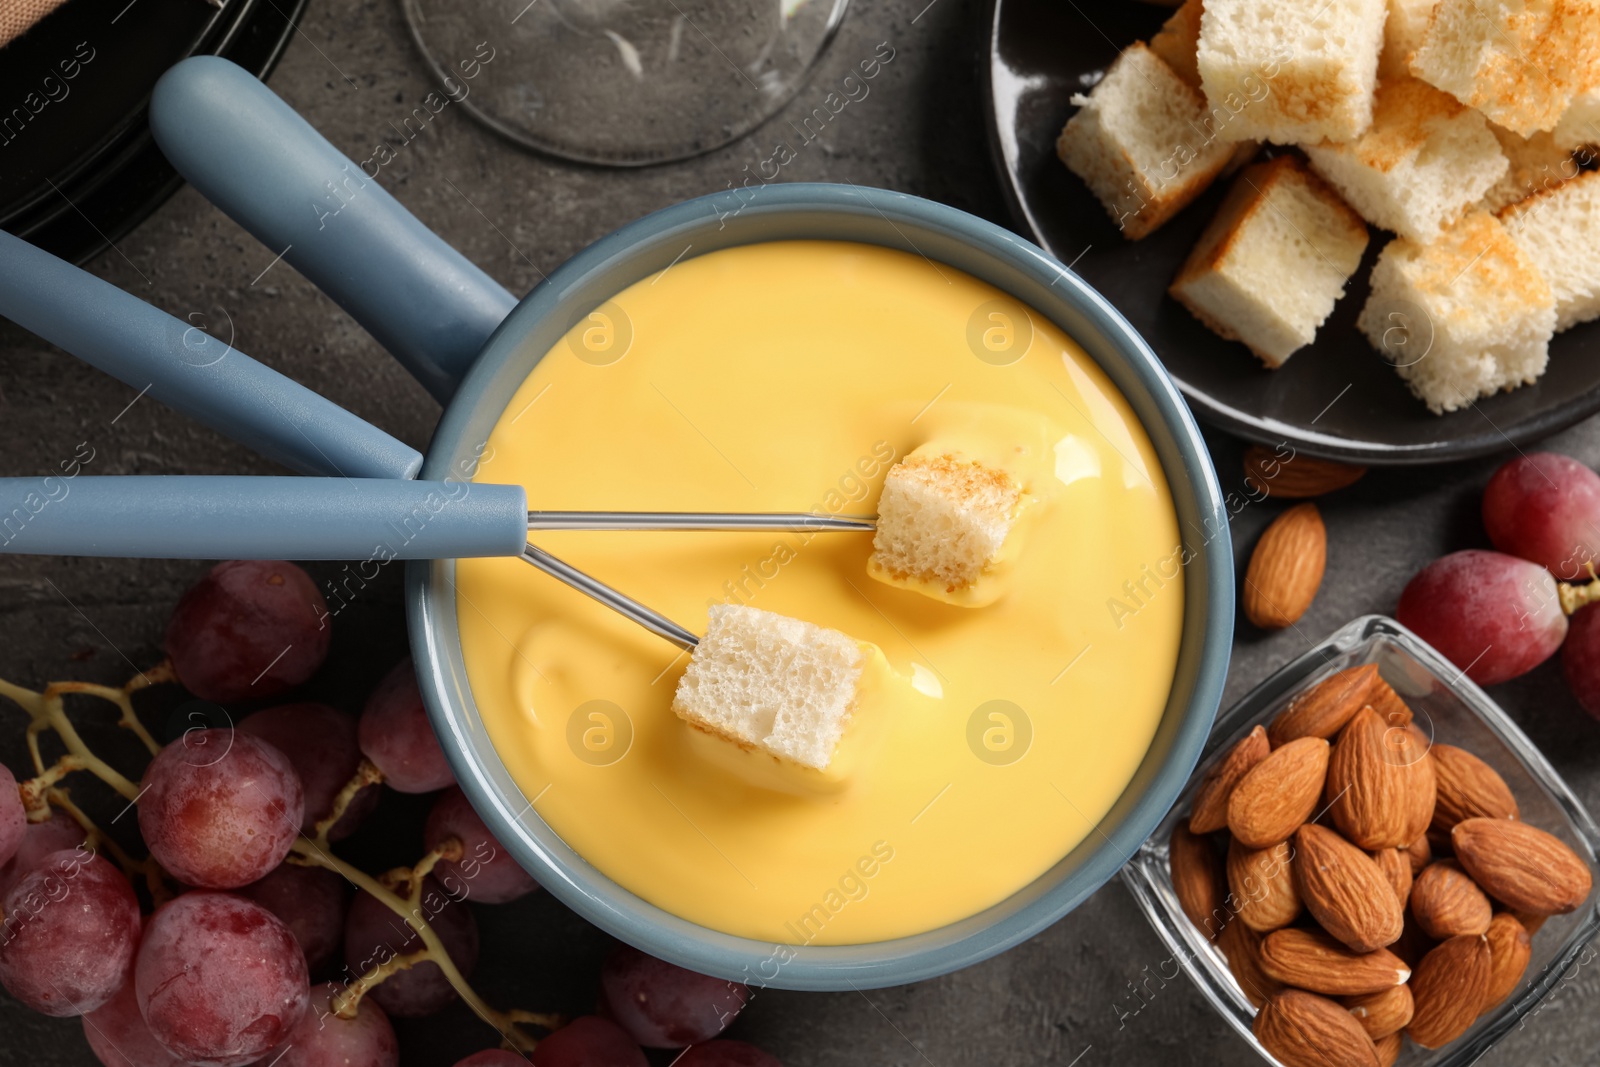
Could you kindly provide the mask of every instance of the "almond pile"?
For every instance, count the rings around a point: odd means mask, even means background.
[[[1575,911],[1591,893],[1591,874],[1584,861],[1556,837],[1523,822],[1512,790],[1488,764],[1458,747],[1428,742],[1403,701],[1370,664],[1343,670],[1300,695],[1264,729],[1259,725],[1212,764],[1194,794],[1189,820],[1176,826],[1169,846],[1173,887],[1186,916],[1221,949],[1240,988],[1258,1009],[1253,1034],[1286,1067],[1389,1067],[1400,1055],[1404,1037],[1429,1050],[1451,1043],[1516,989],[1531,957],[1531,936],[1549,915]]]

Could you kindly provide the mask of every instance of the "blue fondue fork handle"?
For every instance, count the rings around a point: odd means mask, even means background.
[[[447,401],[491,334],[517,303],[516,298],[417,220],[360,166],[343,155],[272,91],[239,66],[216,56],[196,56],[177,63],[162,76],[153,93],[149,120],[155,140],[174,167],[209,200],[315,284],[357,320],[441,402]]]
[[[212,559],[434,559],[520,555],[526,543],[527,511],[524,489],[519,485],[334,478],[215,476],[51,476],[0,479],[0,553]]]
[[[137,390],[300,473],[369,478],[412,478],[421,467],[421,453],[236,349],[207,329],[227,332],[225,324],[184,322],[10,234],[0,232],[0,314]]]

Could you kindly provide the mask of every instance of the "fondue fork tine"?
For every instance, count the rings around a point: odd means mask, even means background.
[[[699,637],[689,630],[532,544],[526,544],[520,557],[535,568],[586,595],[684,650],[693,652],[699,643]]]
[[[529,511],[527,528],[531,531],[576,530],[581,531],[676,530],[699,531],[817,531],[850,532],[873,531],[877,525],[877,516],[823,515],[811,513],[729,513],[661,512],[551,511]]]
[[[530,531],[580,530],[584,531],[669,530],[732,531],[870,531],[876,529],[876,516],[819,515],[810,513],[681,513],[667,512],[529,511],[527,524]],[[686,628],[530,543],[524,546],[521,557],[531,565],[620,614],[691,654],[699,646],[700,638]]]

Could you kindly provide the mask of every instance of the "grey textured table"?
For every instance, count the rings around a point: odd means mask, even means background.
[[[1118,882],[1041,936],[986,964],[914,987],[835,995],[759,992],[733,1033],[765,1045],[792,1067],[874,1064],[934,1065],[1250,1064],[1257,1061],[1175,969]],[[771,151],[766,131],[698,160],[640,171],[601,171],[530,156],[447,109],[383,171],[381,182],[415,213],[513,291],[524,292],[575,251],[626,221],[684,198],[724,189]],[[859,0],[815,80],[789,107],[806,112],[859,60],[887,41],[896,53],[866,99],[851,103],[784,172],[785,180],[846,181],[910,191],[1004,222],[984,140],[978,64],[985,33],[977,0]],[[239,347],[420,447],[439,412],[422,390],[335,306],[255,241],[187,189],[89,268],[173,313],[233,322]],[[1391,610],[1408,575],[1439,552],[1483,544],[1476,503],[1493,462],[1375,474],[1324,503],[1331,547],[1323,593],[1299,627],[1267,637],[1241,623],[1229,686],[1229,700],[1353,615]],[[271,473],[272,467],[2,322],[0,329],[0,474],[47,474],[86,440],[95,451],[88,474]],[[0,557],[0,675],[28,685],[65,677],[117,682],[159,659],[164,616],[201,563]],[[270,84],[339,146],[358,157],[432,89],[393,0],[337,5],[316,0]],[[497,1003],[578,1013],[590,1009],[604,939],[542,895],[512,907],[480,910],[485,948],[480,984]],[[1554,664],[1495,692],[1591,806],[1600,794],[1600,730],[1566,694]],[[1581,968],[1530,1025],[1511,1036],[1487,1063],[1590,1064],[1600,1043],[1600,979]],[[316,686],[347,706],[402,653],[399,592],[391,580],[372,588],[338,623],[333,667]],[[0,996],[0,1065],[92,1064],[75,1020],[46,1020]],[[407,1065],[445,1065],[492,1040],[460,1007],[402,1031]],[[371,870],[417,855],[416,803],[390,797],[399,834],[358,836],[351,853]],[[1551,447],[1600,464],[1600,421],[1558,436]],[[0,760],[24,767],[21,712],[0,708]],[[1249,506],[1234,523],[1234,546],[1244,554],[1279,504]],[[1217,437],[1213,450],[1225,488],[1240,486],[1239,444]],[[114,732],[98,724],[85,729],[92,743]]]

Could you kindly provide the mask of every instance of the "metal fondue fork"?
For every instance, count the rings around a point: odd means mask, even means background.
[[[876,516],[825,516],[806,513],[709,513],[529,512],[529,530],[691,530],[866,531],[876,529]],[[523,548],[522,558],[536,568],[587,595],[680,648],[693,652],[700,638],[686,628],[530,543]]]
[[[695,648],[699,639],[690,631],[527,541],[529,531],[591,530],[863,532],[876,528],[876,517],[781,513],[529,511],[521,485],[388,479],[249,476],[56,476],[0,479],[0,553],[159,558],[421,560],[516,556],[685,650]]]

